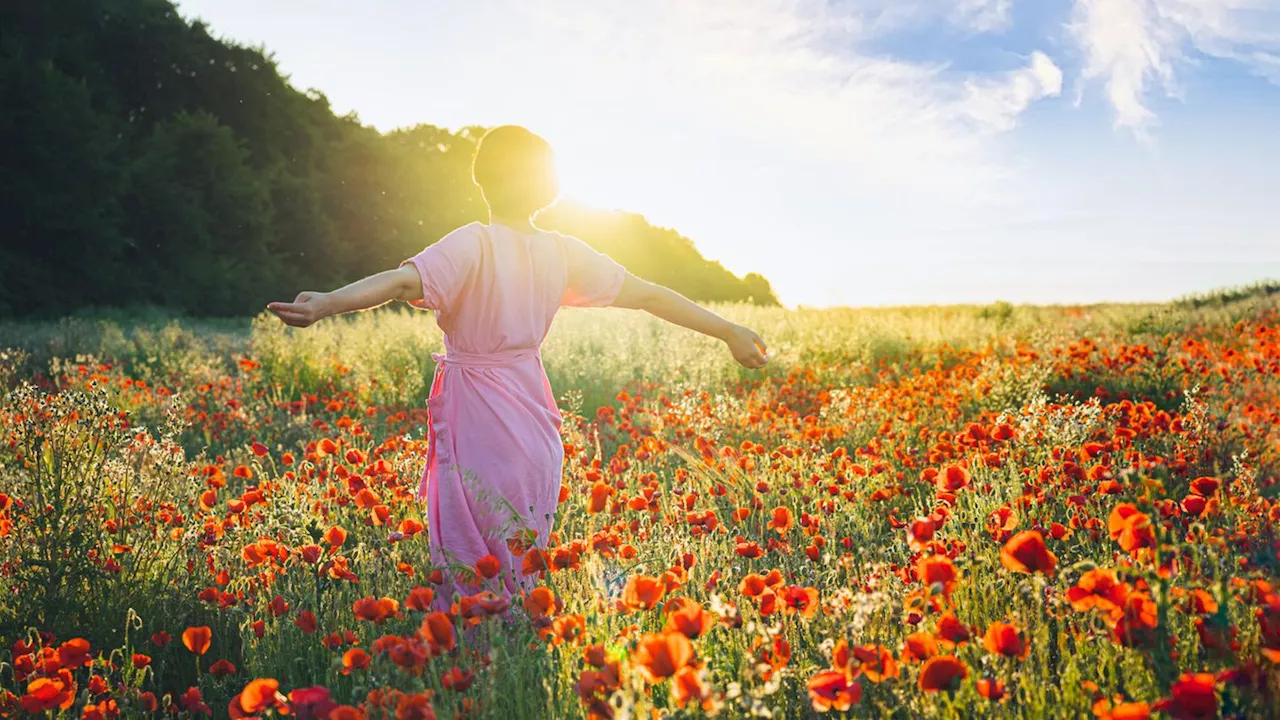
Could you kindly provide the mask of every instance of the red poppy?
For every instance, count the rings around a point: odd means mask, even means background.
[[[807,683],[808,694],[813,708],[818,712],[825,713],[831,711],[846,712],[861,699],[861,685],[844,671],[834,670],[823,670],[814,675]]]
[[[983,646],[989,652],[1007,657],[1023,659],[1029,654],[1029,646],[1015,626],[997,621],[990,625],[983,639]]]
[[[1042,534],[1032,529],[1016,534],[1006,542],[1001,551],[1001,563],[1007,568],[1015,572],[1024,573],[1041,572],[1047,574],[1053,574],[1057,561],[1056,556],[1047,549]]]
[[[629,577],[624,589],[622,597],[622,604],[625,609],[631,611],[652,609],[660,602],[666,590],[665,585],[659,578],[639,574]]]
[[[190,627],[185,630],[182,635],[183,644],[190,651],[198,655],[203,655],[208,651],[211,645],[212,630],[207,626],[199,626],[197,627]]]
[[[489,554],[476,561],[475,568],[476,574],[486,579],[490,579],[498,575],[501,570],[501,564],[496,556]]]
[[[930,658],[922,668],[918,682],[919,690],[926,692],[935,692],[945,690],[953,690],[968,674],[968,667],[956,657],[948,655],[940,655]]]
[[[642,636],[632,656],[632,663],[648,683],[653,684],[672,676],[680,669],[692,661],[694,651],[689,639],[681,632],[664,632]]]

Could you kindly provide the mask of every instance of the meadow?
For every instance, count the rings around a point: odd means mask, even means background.
[[[717,344],[625,310],[565,310],[544,346],[545,365],[563,411],[566,460],[555,530],[546,549],[526,548],[522,571],[539,578],[539,589],[508,603],[488,591],[457,599],[449,613],[429,611],[436,574],[427,557],[426,511],[414,498],[425,459],[425,399],[440,336],[429,314],[393,307],[291,331],[271,317],[223,321],[85,317],[0,327],[0,622],[0,716],[397,718],[750,717],[1280,717],[1280,537],[1280,296],[1263,287],[1159,305],[803,310],[742,306],[719,308],[768,339],[773,362],[763,371],[740,370]],[[484,562],[474,569],[480,584],[497,582]]]

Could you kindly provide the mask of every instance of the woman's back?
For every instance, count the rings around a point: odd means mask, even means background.
[[[500,224],[471,223],[451,233],[404,263],[412,264],[421,276],[425,297],[413,305],[436,310],[438,323],[445,335],[446,351],[457,358],[488,356],[494,359],[537,351],[558,309],[564,305],[606,305],[616,297],[626,274],[622,266],[576,239],[556,233],[525,234]]]

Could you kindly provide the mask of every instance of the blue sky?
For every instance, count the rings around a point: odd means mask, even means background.
[[[336,108],[384,130],[422,122],[448,127],[518,123],[546,135],[557,148],[566,194],[593,204],[635,211],[691,237],[703,252],[736,272],[758,271],[770,279],[786,305],[872,305],[1007,301],[1045,303],[1156,300],[1280,275],[1280,0],[365,0],[179,0],[182,13],[204,19],[216,35],[267,48],[297,86],[322,90]]]

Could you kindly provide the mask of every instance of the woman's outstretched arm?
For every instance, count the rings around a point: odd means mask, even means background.
[[[642,309],[661,319],[723,341],[727,344],[734,358],[747,368],[761,368],[767,363],[766,346],[758,334],[748,328],[731,322],[691,301],[673,290],[641,279],[627,272],[620,292],[612,304],[615,307]]]
[[[296,327],[306,327],[325,317],[379,306],[393,300],[417,300],[423,298],[423,287],[418,272],[411,266],[406,265],[393,270],[381,272],[327,293],[304,291],[291,303],[279,302],[269,303],[267,307],[287,324]]]

